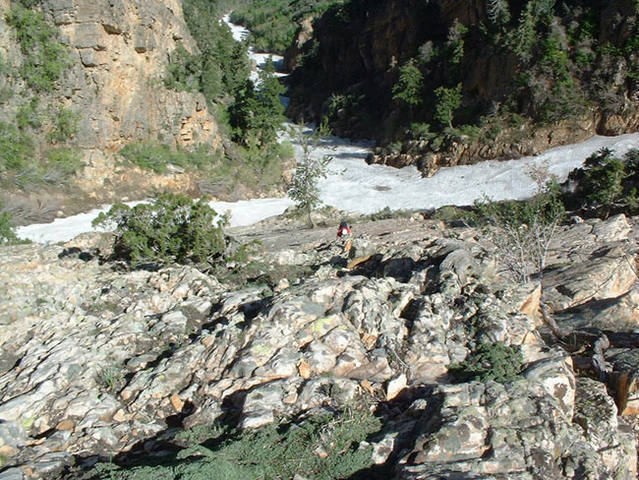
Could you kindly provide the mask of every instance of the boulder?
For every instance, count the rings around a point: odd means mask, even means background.
[[[613,331],[633,331],[639,329],[639,287],[635,284],[628,292],[616,298],[591,301],[557,316],[558,323],[573,330],[590,328]]]

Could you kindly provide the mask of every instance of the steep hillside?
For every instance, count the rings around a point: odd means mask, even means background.
[[[335,0],[264,0],[254,1],[238,0],[231,15],[231,21],[244,25],[250,31],[249,40],[252,46],[259,51],[263,51],[283,54],[292,43],[299,25],[309,19],[318,16],[331,5],[336,3]]]
[[[390,146],[370,160],[401,166],[413,162],[428,175],[442,165],[464,163],[483,158],[507,158],[537,152],[558,144],[578,141],[594,134],[615,134],[636,130],[639,125],[636,63],[638,39],[636,2],[628,0],[575,2],[543,0],[403,1],[378,2],[367,0],[353,0],[330,9],[313,24],[313,37],[303,45],[298,67],[291,77],[291,115],[318,119],[326,116],[334,130],[342,135],[374,138]]]

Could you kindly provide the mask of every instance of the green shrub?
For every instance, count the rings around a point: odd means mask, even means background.
[[[463,207],[460,207],[449,205],[440,207],[435,210],[432,215],[433,218],[440,220],[448,224],[464,223],[468,220],[469,214],[467,209]]]
[[[38,97],[33,97],[29,102],[20,106],[16,114],[16,124],[20,130],[24,130],[28,128],[37,129],[41,127],[44,119],[44,115],[40,108]]]
[[[29,87],[37,91],[52,91],[57,81],[70,63],[68,52],[65,46],[57,40],[57,32],[55,28],[47,23],[42,13],[26,8],[14,2],[6,17],[7,23],[14,28],[24,56],[20,70],[20,74]]]
[[[434,118],[440,122],[443,127],[448,126],[449,128],[453,128],[452,122],[453,122],[455,110],[460,107],[462,98],[462,85],[460,82],[456,87],[452,88],[440,87],[435,90],[435,95],[437,99],[435,107],[435,113]]]
[[[46,151],[46,160],[44,166],[45,174],[43,179],[49,183],[54,184],[65,180],[83,169],[84,165],[81,152],[72,148],[57,148]]]
[[[115,227],[114,258],[124,259],[134,268],[147,263],[164,264],[173,263],[194,264],[201,268],[208,269],[222,256],[226,248],[223,228],[226,223],[226,217],[221,217],[202,199],[196,202],[183,195],[165,193],[159,195],[151,204],[138,204],[132,208],[120,203],[115,205],[106,213],[101,213],[93,222],[94,226]]]
[[[7,171],[16,171],[22,169],[33,158],[35,151],[33,140],[30,136],[18,130],[14,125],[0,121],[0,170]]]
[[[401,209],[395,210],[391,210],[388,206],[384,208],[366,216],[371,221],[376,221],[389,219],[396,218],[410,218],[418,212],[417,210]]]
[[[6,60],[2,54],[0,54],[0,104],[3,104],[13,97],[15,93],[14,90],[10,84],[10,79],[11,69],[7,63]]]
[[[61,107],[54,116],[51,130],[47,136],[48,141],[52,143],[61,143],[71,139],[78,132],[78,125],[80,118],[80,116],[68,109]]]
[[[201,56],[190,54],[180,42],[170,56],[170,59],[164,79],[164,83],[167,88],[180,91],[186,91],[193,92],[200,91],[200,81],[202,74],[202,63]]]
[[[152,170],[157,173],[164,173],[168,170],[166,167],[168,163],[172,163],[172,151],[168,145],[159,144],[148,141],[146,142],[136,142],[130,143],[120,150],[119,154],[128,161],[144,169]]]
[[[126,370],[122,366],[114,365],[110,365],[103,368],[98,371],[96,381],[109,393],[114,395],[126,385],[125,374]]]
[[[108,464],[99,464],[94,470],[93,479],[144,480],[158,479],[169,480],[185,479],[264,480],[290,479],[297,475],[313,480],[331,480],[349,477],[356,472],[372,465],[370,446],[363,447],[359,444],[381,428],[381,422],[366,410],[347,409],[334,415],[315,415],[297,424],[271,425],[254,430],[241,431],[216,428],[210,430],[215,437],[202,444],[187,448],[179,452],[176,459],[169,465],[155,466],[140,466],[127,469]]]
[[[244,185],[262,188],[277,184],[281,184],[282,180],[282,164],[284,160],[293,158],[292,146],[288,143],[279,144],[277,143],[272,143],[263,147],[252,146],[247,148],[241,148],[240,151],[246,163],[246,168],[244,174],[248,174],[250,178],[245,178]]]
[[[475,351],[470,354],[462,363],[449,365],[449,371],[453,376],[457,382],[479,381],[484,382],[489,380],[493,380],[501,383],[505,383],[514,380],[523,369],[523,357],[519,347],[506,345],[502,342],[498,342],[490,344],[481,342]]]
[[[575,170],[569,174],[569,181],[576,184],[574,193],[567,201],[572,207],[581,209],[584,214],[606,217],[613,213],[621,212],[632,214],[639,210],[639,197],[636,189],[639,184],[639,149],[631,149],[621,159],[615,156],[611,150],[604,148],[587,158],[583,167]]]
[[[423,123],[415,122],[410,125],[410,136],[414,139],[422,139],[426,140],[431,138],[436,134],[431,131],[431,126],[427,123]]]
[[[172,149],[170,146],[152,141],[146,141],[144,142],[132,142],[120,150],[120,155],[126,160],[142,168],[151,170],[157,173],[165,173],[168,171],[167,166],[170,164],[185,168],[202,168],[215,162],[217,158],[215,154],[209,151],[207,145],[202,145],[198,148],[192,151],[188,151],[183,149]]]
[[[308,277],[312,272],[312,267],[304,265],[275,265],[269,264],[259,261],[247,261],[242,263],[233,265],[233,268],[227,268],[223,266],[215,271],[216,275],[221,282],[234,285],[237,287],[243,287],[250,284],[267,286],[272,289],[276,287],[282,280],[286,279],[290,283],[294,283],[297,279]]]
[[[331,126],[335,126],[343,128],[347,128],[352,122],[354,117],[356,117],[360,109],[360,103],[364,100],[364,95],[355,95],[351,94],[347,95],[339,94],[332,94],[328,100],[325,117],[329,121]]]
[[[22,243],[18,238],[15,233],[15,226],[13,222],[11,214],[7,212],[0,211],[0,245],[12,245],[18,243]]]
[[[402,101],[410,106],[416,106],[422,103],[423,76],[416,63],[415,59],[411,59],[401,67],[397,83],[393,87],[393,100],[398,101]]]
[[[230,195],[238,185],[243,185],[253,190],[268,191],[274,187],[281,188],[284,184],[282,169],[284,162],[293,158],[293,151],[290,142],[273,143],[264,147],[256,146],[245,147],[238,145],[227,151],[227,156],[218,159],[205,173],[206,178],[201,184],[200,188],[218,196],[222,192]]]

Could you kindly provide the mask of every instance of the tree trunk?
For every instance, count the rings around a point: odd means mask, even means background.
[[[311,215],[312,211],[312,209],[309,209],[308,212],[308,219],[310,228],[313,229],[315,228],[315,224],[314,223]]]

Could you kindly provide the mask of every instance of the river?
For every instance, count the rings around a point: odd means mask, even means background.
[[[333,158],[328,167],[328,176],[319,183],[321,201],[341,210],[364,213],[373,213],[385,208],[394,209],[431,209],[446,205],[468,205],[486,196],[494,200],[529,198],[537,188],[534,180],[527,174],[535,167],[545,168],[562,182],[571,170],[580,166],[589,155],[602,148],[608,148],[621,155],[632,148],[639,148],[639,132],[613,137],[595,136],[584,142],[555,148],[536,156],[507,161],[487,161],[472,165],[443,168],[430,178],[423,178],[415,167],[407,167],[400,169],[379,165],[366,165],[365,159],[372,146],[371,142],[349,140],[332,136],[323,138],[313,154]],[[19,227],[16,232],[20,237],[43,243],[66,241],[81,233],[92,230],[91,221],[101,211],[108,210],[108,205],[101,209],[57,220],[48,224],[36,224]],[[211,206],[219,212],[229,212],[231,226],[247,225],[281,213],[294,203],[288,198],[270,198],[231,202],[211,202]],[[270,55],[249,51],[250,56],[258,69]],[[229,24],[236,39],[244,39],[249,32],[240,26]],[[287,131],[298,127],[290,123],[284,123],[281,138],[292,140]],[[294,144],[297,158],[301,156],[301,148]],[[273,56],[276,65],[281,62],[281,57]]]

